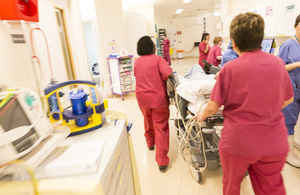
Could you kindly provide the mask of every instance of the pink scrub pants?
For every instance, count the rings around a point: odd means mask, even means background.
[[[142,111],[144,118],[144,123],[145,133],[144,135],[146,139],[147,145],[149,148],[154,146],[155,144],[156,146],[156,161],[159,165],[164,166],[168,165],[169,161],[169,159],[167,155],[169,150],[169,126],[168,122],[169,116],[169,108],[154,108],[144,107],[140,106],[140,110]]]
[[[171,65],[171,60],[170,56],[169,51],[163,51],[164,58],[166,61],[166,63],[167,61],[170,67]]]
[[[230,154],[219,149],[219,153],[222,166],[223,170],[223,195],[240,195],[240,185],[244,177],[247,170],[248,170],[249,174],[252,184],[253,189],[256,195],[284,195],[286,194],[282,177],[281,172],[284,165],[287,153],[277,155],[257,157],[241,157]]]

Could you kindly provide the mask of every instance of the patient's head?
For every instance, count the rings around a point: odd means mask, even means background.
[[[261,43],[263,39],[264,35],[264,28],[265,26],[263,18],[258,14],[248,12],[246,13],[237,15],[232,21],[230,27],[230,36],[233,40],[240,51],[240,52],[244,52],[251,51],[258,49],[261,49]]]
[[[156,50],[155,46],[153,42],[149,36],[144,36],[140,38],[137,44],[137,51],[138,55],[143,56],[141,55],[155,54],[155,50]]]

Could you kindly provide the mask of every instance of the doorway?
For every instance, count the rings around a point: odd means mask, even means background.
[[[63,52],[65,64],[66,67],[68,80],[75,80],[76,78],[75,70],[73,61],[71,49],[70,47],[68,35],[65,21],[64,10],[57,8],[55,8],[56,17],[58,25],[59,33],[60,38]]]

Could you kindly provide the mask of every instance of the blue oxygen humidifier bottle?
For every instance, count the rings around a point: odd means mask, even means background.
[[[79,116],[77,115],[82,115],[86,113],[87,111],[86,101],[87,97],[86,93],[82,90],[84,89],[79,89],[77,90],[71,91],[69,95],[69,99],[70,99],[72,104],[73,114]],[[77,126],[80,127],[86,126],[88,123],[88,118],[86,117],[81,117],[83,118],[75,119],[75,121]]]

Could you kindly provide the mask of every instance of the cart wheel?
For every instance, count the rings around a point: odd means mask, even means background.
[[[202,175],[200,171],[198,171],[197,174],[197,182],[200,183],[202,182]]]

